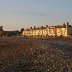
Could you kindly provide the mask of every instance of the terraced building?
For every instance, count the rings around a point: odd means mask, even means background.
[[[70,23],[68,21],[65,25],[65,22],[63,25],[51,26],[46,25],[45,27],[41,26],[43,27],[36,27],[32,28],[32,27],[25,29],[22,34],[24,36],[28,36],[31,37],[29,36],[35,37],[39,37],[37,36],[42,37],[54,36],[52,37],[57,36],[63,36],[63,37],[67,36],[65,37],[70,36],[72,35],[72,26],[68,24]]]

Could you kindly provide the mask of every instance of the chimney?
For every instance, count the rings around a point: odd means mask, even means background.
[[[36,26],[34,26],[34,29],[36,29]]]
[[[64,28],[66,26],[64,22],[63,24]]]
[[[69,26],[69,22],[67,22],[67,26]]]
[[[48,25],[45,26],[48,27]]]
[[[40,27],[43,28],[43,26]]]
[[[29,28],[32,29],[32,27]]]

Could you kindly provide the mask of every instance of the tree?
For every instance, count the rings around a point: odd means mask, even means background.
[[[3,26],[0,26],[0,31],[3,31]]]

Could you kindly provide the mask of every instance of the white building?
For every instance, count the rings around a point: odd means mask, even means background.
[[[70,25],[69,25],[68,21],[66,25],[65,22],[63,25],[51,26],[47,27],[49,26],[43,27],[43,26],[39,28],[40,27],[36,28],[36,27],[24,30],[23,33],[24,36],[29,36],[38,37],[38,36],[42,37],[53,36],[53,37],[56,36],[65,36],[63,37],[67,36],[71,36],[72,34],[72,26]]]

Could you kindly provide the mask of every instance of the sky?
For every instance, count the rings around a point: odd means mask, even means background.
[[[26,28],[24,29],[36,26],[37,27],[49,25],[49,26],[56,25],[62,25],[65,21],[65,23],[67,22],[71,23],[69,24],[72,25],[72,0],[0,0],[0,26],[3,26],[3,29],[6,30],[20,30],[22,28]]]

